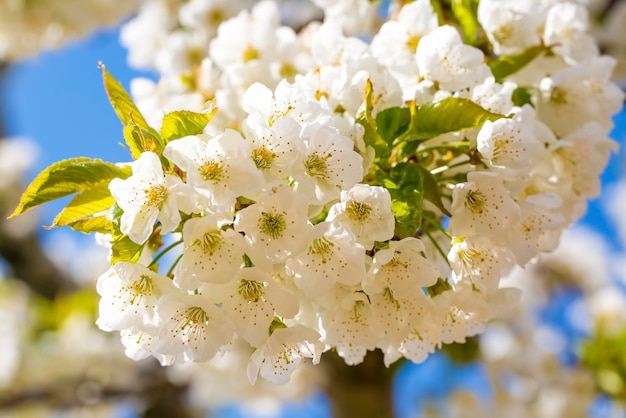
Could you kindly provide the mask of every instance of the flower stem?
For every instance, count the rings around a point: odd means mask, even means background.
[[[149,267],[153,266],[154,265],[168,252],[172,249],[179,245],[183,242],[182,238],[181,240],[175,242],[168,246],[162,251],[157,255],[155,256],[148,266]]]

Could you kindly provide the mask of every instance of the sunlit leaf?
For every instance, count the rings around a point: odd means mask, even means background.
[[[477,18],[478,4],[478,0],[452,0],[451,5],[452,12],[460,24],[465,40],[468,44],[475,45],[477,41],[480,28],[480,25]]]
[[[115,202],[108,188],[108,183],[104,185],[92,188],[76,195],[64,209],[57,215],[53,221],[52,226],[56,227],[65,226],[83,218],[89,217],[100,212],[108,211]]]
[[[408,108],[394,107],[383,110],[376,115],[376,123],[379,135],[389,144],[391,145],[396,138],[406,131],[409,126],[411,118],[410,109]]]
[[[102,215],[103,216],[97,216],[80,219],[67,224],[71,228],[79,232],[87,234],[95,233],[97,232],[105,234],[110,234],[113,228],[112,223],[106,216]]]
[[[16,209],[8,218],[14,217],[34,207],[60,198],[91,189],[95,187],[106,185],[114,178],[128,178],[131,174],[130,167],[123,167],[97,159],[79,157],[61,161],[53,164],[38,174],[24,192]]]
[[[180,111],[176,111],[166,114],[163,119],[160,133],[162,138],[166,143],[176,139],[191,135],[196,135],[201,134],[216,112],[218,108],[214,108],[210,113],[198,113],[184,110]]]
[[[364,104],[357,115],[357,123],[361,124],[365,129],[364,136],[364,140],[366,144],[374,148],[377,160],[383,160],[389,156],[390,150],[387,144],[378,131],[377,125],[372,113],[375,102],[373,87],[371,81],[368,79],[365,92],[365,100]]]
[[[449,133],[458,132],[466,129],[477,128],[481,126],[487,121],[494,121],[503,117],[503,115],[490,112],[469,100],[460,98],[455,98],[449,97],[435,103],[427,104],[419,106],[415,109],[411,119],[411,123],[408,129],[399,139],[399,141],[421,141],[445,134]]]
[[[111,104],[118,117],[124,126],[128,125],[132,121],[140,127],[148,130],[149,126],[141,113],[129,95],[118,81],[113,77],[110,74],[102,64],[100,64],[103,74],[104,87]]]

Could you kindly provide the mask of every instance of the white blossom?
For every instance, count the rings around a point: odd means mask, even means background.
[[[189,213],[193,210],[185,194],[187,190],[179,177],[164,173],[158,156],[152,152],[143,152],[136,161],[132,163],[133,175],[124,180],[117,178],[112,180],[108,186],[117,203],[124,212],[121,217],[120,230],[136,243],[141,244],[145,242],[153,232],[154,223],[158,219],[162,226],[161,233],[169,232],[175,229],[181,221],[179,210]]]

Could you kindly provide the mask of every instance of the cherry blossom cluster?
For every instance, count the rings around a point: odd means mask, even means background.
[[[56,48],[71,40],[86,36],[100,27],[114,25],[137,9],[140,1],[136,0],[113,1],[107,0],[52,0],[40,1],[18,0],[7,0],[0,3],[0,60],[12,61],[34,55],[44,49]]]
[[[586,199],[599,194],[599,176],[616,145],[608,138],[612,115],[621,108],[624,94],[610,79],[615,60],[600,54],[590,34],[586,9],[574,2],[529,1],[525,2],[480,1],[476,17],[482,36],[474,37],[458,21],[444,21],[429,0],[419,0],[394,9],[369,42],[343,34],[340,6],[359,2],[320,2],[329,20],[311,23],[298,31],[282,24],[279,6],[266,0],[238,13],[239,2],[190,1],[170,10],[171,3],[154,2],[124,28],[123,40],[138,44],[131,49],[131,61],[156,66],[164,75],[157,84],[142,80],[132,86],[139,108],[156,127],[165,111],[182,108],[201,112],[209,99],[220,109],[202,133],[171,140],[161,152],[145,151],[131,164],[132,176],[112,180],[108,188],[122,212],[119,231],[145,250],[138,262],[118,262],[97,281],[101,298],[98,325],[105,331],[120,331],[127,355],[138,360],[153,355],[163,364],[188,361],[203,362],[243,345],[251,347],[246,373],[253,384],[259,376],[280,385],[307,359],[316,364],[324,351],[333,349],[350,365],[361,363],[368,350],[382,349],[387,366],[402,357],[419,363],[442,344],[465,341],[515,300],[518,292],[500,286],[500,278],[515,265],[523,267],[542,252],[554,249],[563,230],[585,212]],[[388,156],[379,149],[373,122],[383,111],[469,102],[491,117],[477,127],[438,130],[418,141],[394,141]],[[157,267],[162,255],[174,248],[181,250],[167,273]],[[408,166],[418,166],[426,180],[405,195],[415,171],[400,171]],[[166,233],[174,243],[153,257],[152,248]],[[420,210],[420,225],[405,224],[403,215]],[[183,27],[164,39],[159,24],[178,28]],[[413,118],[410,130],[435,122]],[[503,56],[519,68],[502,72]],[[148,22],[159,30],[143,32]],[[443,119],[452,120],[459,116],[451,111]]]

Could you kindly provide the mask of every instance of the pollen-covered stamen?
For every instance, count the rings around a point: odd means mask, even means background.
[[[567,92],[562,88],[558,87],[554,87],[551,92],[550,95],[550,102],[556,105],[563,105],[568,103],[567,94]]]
[[[238,293],[248,302],[258,302],[264,293],[264,284],[253,280],[241,280],[238,289]]]
[[[383,292],[383,295],[385,299],[397,309],[400,309],[400,304],[399,302],[394,296],[392,289],[388,287],[386,287]]]
[[[139,280],[133,282],[129,287],[130,292],[133,295],[130,301],[130,305],[134,305],[135,301],[139,298],[152,295],[154,288],[153,281],[149,276],[145,275],[141,275]]]
[[[328,259],[334,252],[334,243],[329,240],[325,237],[321,237],[323,238],[315,239],[310,245],[308,251],[308,255],[316,255],[321,257],[322,263],[326,263]]]
[[[346,205],[346,212],[349,218],[353,221],[360,223],[365,223],[371,220],[373,213],[372,206],[367,203],[354,200],[349,200]]]
[[[171,330],[174,337],[181,335],[184,337],[183,344],[195,341],[196,345],[199,341],[207,339],[206,338],[204,325],[206,325],[210,319],[205,310],[200,307],[193,306],[184,310],[183,312],[177,311],[175,316],[169,318],[178,324]]]
[[[198,171],[202,178],[206,181],[210,181],[214,183],[217,183],[223,179],[224,169],[220,163],[216,161],[208,161],[199,167],[198,166]]]
[[[360,322],[362,318],[362,314],[361,311],[365,305],[364,301],[360,300],[356,300],[353,306],[352,313],[352,318],[350,318],[356,322]]]
[[[157,208],[161,209],[167,198],[167,189],[165,185],[159,184],[150,184],[151,187],[144,189],[145,198],[145,202],[146,206],[151,207]]]
[[[322,155],[316,152],[314,152],[308,156],[304,163],[306,172],[309,176],[318,178],[323,179],[328,179],[329,176],[328,171],[328,165],[327,160],[333,156],[330,154]]]
[[[477,250],[472,248],[462,250],[464,249],[458,251],[458,255],[462,262],[464,264],[472,267],[484,262],[485,260],[484,254]]]
[[[273,239],[277,239],[281,237],[286,228],[285,213],[276,213],[262,212],[258,224],[259,231]]]
[[[263,170],[271,168],[273,163],[277,156],[277,154],[272,151],[265,146],[261,146],[256,148],[252,151],[252,158],[255,164],[258,169]]]
[[[224,240],[222,236],[219,231],[216,230],[207,232],[200,239],[193,243],[199,245],[206,254],[212,255],[222,247]]]
[[[242,60],[245,63],[258,59],[260,55],[258,50],[251,46],[248,46],[244,52],[243,51]]]
[[[484,211],[487,200],[485,195],[481,191],[471,190],[467,193],[464,204],[467,210],[472,213],[476,214],[480,214]]]
[[[513,39],[514,27],[510,24],[504,24],[495,29],[492,33],[495,40],[499,43],[503,45],[511,45]]]
[[[418,44],[421,38],[419,36],[411,35],[407,40],[405,43],[406,47],[411,53],[415,53],[417,49]]]

